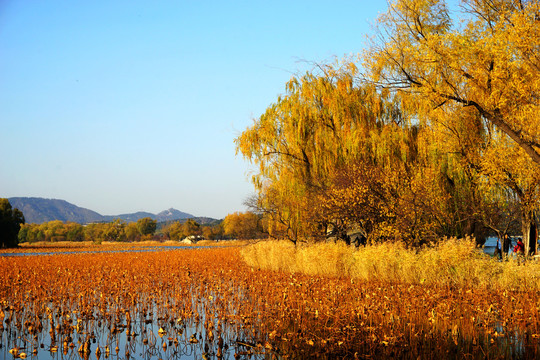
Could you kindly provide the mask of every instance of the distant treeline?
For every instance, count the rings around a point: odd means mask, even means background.
[[[86,241],[91,241],[95,243],[100,243],[104,241],[114,241],[127,242],[151,240],[181,240],[190,236],[201,236],[206,239],[213,240],[236,238],[245,239],[267,237],[258,215],[248,212],[229,214],[222,222],[202,225],[195,220],[177,221],[160,224],[148,217],[140,219],[136,222],[127,223],[123,220],[117,219],[111,222],[95,223],[84,225],[72,222],[65,222],[58,220],[51,221],[40,224],[23,224],[18,235],[19,243],[71,241],[77,242]]]

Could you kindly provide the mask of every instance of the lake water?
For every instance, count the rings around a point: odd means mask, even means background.
[[[27,332],[14,326],[7,326],[0,334],[0,359],[12,359],[16,358],[8,352],[16,346],[27,355],[27,359],[51,360],[68,359],[112,359],[116,360],[123,359],[179,359],[251,359],[255,360],[265,358],[264,349],[255,352],[249,344],[254,344],[254,340],[250,334],[244,333],[235,326],[225,323],[219,337],[211,337],[204,325],[207,320],[203,317],[196,321],[192,319],[184,319],[180,321],[165,321],[157,316],[160,312],[160,304],[154,304],[152,312],[157,315],[142,318],[137,315],[129,324],[129,331],[124,318],[123,324],[118,324],[117,331],[111,331],[109,326],[105,325],[106,319],[96,314],[96,318],[90,321],[86,320],[82,328],[71,333],[72,338],[69,345],[61,340],[65,335],[56,334],[55,339],[51,337],[47,319],[43,317],[42,322],[45,328],[34,338]],[[88,342],[88,352],[82,352],[85,342]],[[101,353],[95,353],[99,346]],[[205,305],[198,303],[199,308]]]
[[[73,251],[51,252],[37,252],[15,253],[0,253],[0,257],[23,256],[41,256],[65,254],[80,254],[103,253],[113,253],[136,252],[151,252],[167,250],[199,249],[206,248],[211,248],[211,246],[159,246],[153,246],[151,247],[147,247],[140,249],[111,250],[80,251]]]
[[[488,237],[485,244],[484,243],[483,252],[490,255],[493,255],[494,253],[497,241],[497,237]],[[516,244],[518,236],[515,236],[511,237],[511,243],[509,249],[509,254],[512,255],[513,251],[512,252],[513,248]]]
[[[152,291],[148,296],[149,302],[133,305],[130,320],[126,316],[121,302],[108,304],[115,307],[104,310],[93,308],[88,312],[83,311],[69,312],[79,308],[78,297],[54,308],[52,314],[56,326],[64,324],[61,320],[70,317],[70,325],[76,328],[69,331],[71,346],[63,347],[66,326],[56,330],[56,339],[51,338],[50,331],[52,327],[46,313],[41,311],[39,318],[44,327],[35,337],[21,326],[26,321],[35,321],[35,315],[31,312],[24,312],[0,333],[0,360],[14,358],[8,351],[17,345],[28,355],[27,359],[127,359],[203,359],[207,358],[222,359],[254,359],[271,358],[271,352],[266,352],[264,347],[256,347],[256,338],[258,323],[254,323],[249,326],[238,319],[223,321],[216,309],[218,295],[211,290],[207,291],[206,282],[194,282],[190,287],[186,297],[189,305],[200,317],[178,315],[182,306],[170,297],[173,292],[165,296],[158,296]],[[73,250],[68,254],[101,253],[153,252],[176,249],[187,250],[203,248],[194,246],[153,246],[141,249],[78,252]],[[237,295],[236,302],[226,302],[227,307],[257,302],[257,298],[250,294],[246,287],[239,286],[231,290]],[[40,256],[67,254],[56,252],[37,252],[21,254],[4,254],[10,256]],[[496,238],[488,238],[483,251],[491,256],[496,243]],[[77,351],[87,342],[90,352],[84,353]],[[220,286],[227,287],[227,276],[220,279]],[[17,261],[26,263],[27,259],[3,259],[3,261]],[[28,304],[22,308],[30,310],[32,301],[28,300]],[[508,341],[520,341],[518,335]],[[101,355],[95,354],[98,346],[101,350]],[[208,332],[212,323],[213,336]],[[6,318],[10,316],[10,311],[6,309]],[[169,288],[157,287],[155,291]],[[31,298],[32,294],[28,293],[26,297]],[[77,326],[80,319],[82,327]],[[104,353],[107,346],[109,353]],[[32,354],[35,348],[37,355]],[[120,297],[127,295],[120,293]]]
[[[73,254],[106,253],[140,252],[151,252],[167,250],[197,249],[210,248],[207,246],[184,246],[181,245],[177,246],[155,246],[136,249],[114,250],[106,250],[84,251],[69,251],[61,252],[61,254]],[[60,252],[48,252],[44,251],[44,252],[11,253],[0,253],[0,257],[19,256],[43,256],[60,254]],[[482,249],[485,254],[493,255],[497,241],[497,237],[488,237]],[[510,248],[510,254],[516,241],[514,236]]]
[[[264,359],[265,348],[255,348],[255,326],[249,329],[241,323],[236,323],[218,312],[218,295],[208,290],[206,282],[197,280],[194,274],[194,282],[185,285],[187,296],[177,297],[178,292],[182,287],[172,283],[158,284],[148,293],[136,293],[143,301],[134,303],[124,300],[129,298],[128,290],[119,291],[114,302],[107,292],[100,293],[109,301],[102,302],[100,307],[86,305],[98,295],[92,293],[92,289],[81,288],[81,293],[65,300],[45,302],[46,308],[36,307],[32,298],[34,294],[29,292],[21,297],[25,303],[19,310],[0,304],[5,313],[0,322],[0,359],[16,359],[9,351],[17,346],[27,359],[51,360],[68,359],[127,359],[232,359]],[[42,256],[72,254],[101,253],[143,253],[173,250],[199,250],[210,247],[194,246],[155,246],[142,249],[101,251],[41,252],[18,254],[4,254],[4,256]],[[235,287],[235,293],[239,303],[247,303],[256,301],[241,287]],[[43,328],[36,332],[31,332],[25,322],[39,323]],[[32,259],[4,259],[5,262],[13,261],[32,264]],[[182,316],[184,309],[191,309],[196,315]],[[126,315],[126,310],[130,310],[130,316]],[[221,284],[226,285],[226,277]],[[22,288],[14,286],[20,292]]]

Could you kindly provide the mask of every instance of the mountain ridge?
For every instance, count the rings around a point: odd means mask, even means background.
[[[35,223],[39,224],[53,220],[68,221],[83,224],[95,222],[109,222],[115,219],[120,219],[129,222],[135,222],[140,219],[145,217],[149,217],[159,222],[163,222],[179,220],[184,220],[190,218],[196,218],[194,215],[171,208],[160,212],[156,214],[142,211],[116,215],[102,215],[92,210],[80,207],[61,199],[51,199],[36,197],[12,197],[8,199],[13,208],[17,208],[23,212],[27,223]]]

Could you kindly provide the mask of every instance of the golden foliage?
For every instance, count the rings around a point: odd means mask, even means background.
[[[437,187],[438,181],[437,174],[431,169],[410,166],[408,169],[402,164],[397,163],[387,170],[378,166],[368,165],[364,163],[355,163],[338,172],[329,188],[318,196],[315,207],[319,213],[319,217],[330,223],[334,219],[341,219],[344,225],[350,228],[357,224],[368,234],[368,241],[373,242],[385,240],[402,241],[410,245],[416,245],[437,240],[440,231],[441,223],[445,222],[442,205],[446,201],[445,194]]]
[[[379,28],[382,41],[365,54],[365,63],[373,80],[384,87],[398,89],[404,97],[404,104],[418,112],[420,116],[431,116],[434,108],[458,105],[465,111],[471,108],[496,129],[512,139],[533,161],[540,165],[540,124],[536,115],[540,106],[537,95],[540,89],[540,63],[537,54],[540,41],[540,24],[538,20],[540,6],[539,2],[470,0],[464,1],[463,13],[452,12],[444,1],[397,0],[391,3],[388,11],[379,17]],[[460,117],[456,116],[454,121],[460,121]]]
[[[540,109],[540,58],[538,54],[540,39],[540,3],[536,1],[511,1],[464,0],[458,12],[444,0],[394,0],[378,20],[378,42],[363,55],[364,79],[351,59],[332,65],[319,65],[318,70],[290,80],[286,85],[286,94],[280,97],[235,140],[237,151],[259,168],[252,178],[259,195],[259,204],[269,222],[269,231],[279,237],[295,240],[327,235],[322,229],[359,226],[373,239],[399,239],[411,244],[425,242],[440,235],[485,237],[488,230],[503,233],[510,230],[509,224],[521,219],[521,232],[525,238],[535,227],[535,215],[540,203],[540,122],[536,115]],[[362,165],[360,182],[351,178],[359,175],[358,164]],[[349,176],[348,185],[339,179]]]
[[[256,214],[251,212],[240,213],[239,211],[226,216],[223,221],[223,229],[224,235],[240,239],[253,239],[263,237],[263,230],[260,217]]]

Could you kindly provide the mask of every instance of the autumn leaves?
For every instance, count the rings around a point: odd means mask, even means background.
[[[534,214],[539,205],[540,173],[540,123],[534,114],[539,110],[540,64],[536,49],[540,43],[540,24],[536,19],[540,10],[538,2],[469,0],[459,9],[451,9],[445,1],[397,0],[390,4],[388,12],[378,19],[378,40],[361,56],[362,72],[348,60],[334,64],[321,64],[314,71],[293,78],[286,86],[287,91],[236,139],[237,152],[253,163],[258,170],[252,178],[258,193],[257,207],[265,212],[272,235],[293,240],[322,238],[330,227],[343,235],[354,225],[360,225],[370,241],[399,240],[411,244],[421,244],[445,236],[464,236],[471,233],[480,239],[490,231],[514,231],[526,233],[535,225]],[[536,250],[532,241],[529,249]]]

